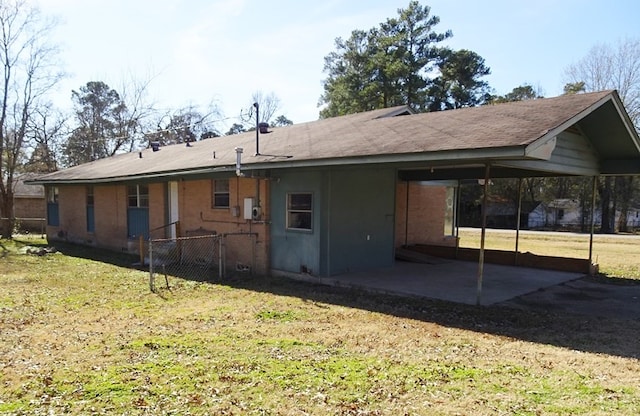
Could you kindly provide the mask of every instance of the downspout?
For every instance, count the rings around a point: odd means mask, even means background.
[[[260,178],[258,177],[256,177],[256,206],[260,208],[261,208],[260,193]]]
[[[592,275],[592,268],[591,268],[593,260],[593,241],[595,226],[595,212],[596,196],[598,177],[594,176],[593,179],[592,191],[591,214],[590,234],[589,249],[589,262],[587,274]]]
[[[258,209],[259,216],[258,214],[254,219],[250,220],[250,229],[253,222],[260,219],[262,214],[261,213],[260,190],[260,179],[258,176],[256,179],[256,206]],[[257,262],[257,235],[254,240],[254,237],[250,237],[252,244],[252,273],[255,273],[255,270]]]
[[[522,193],[522,187],[523,179],[519,177],[518,190],[518,205],[516,221],[516,235],[515,248],[514,265],[518,266],[519,244],[520,222],[521,215]]]
[[[265,205],[268,211],[269,215],[267,216],[265,212],[260,212],[263,216],[264,222],[264,243],[265,247],[264,251],[266,259],[265,260],[265,264],[267,275],[271,275],[271,217],[271,180],[265,180],[265,198],[266,200]]]
[[[484,259],[487,216],[487,204],[489,187],[490,169],[490,165],[486,163],[485,171],[482,212],[482,225],[480,246],[478,270],[477,283],[477,292],[476,305],[481,305],[481,299],[483,279]]]

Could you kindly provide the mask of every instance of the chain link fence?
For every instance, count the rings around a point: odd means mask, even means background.
[[[40,233],[41,236],[44,237],[46,233],[46,218],[34,218],[16,217],[12,219],[2,217],[0,220],[0,225],[4,226],[7,221],[13,221],[13,230],[14,234],[33,234]]]
[[[168,288],[168,276],[174,276],[193,280],[210,281],[223,275],[221,258],[222,254],[221,235],[204,235],[200,236],[183,237],[164,239],[149,239],[149,254],[150,290],[156,292],[156,280],[159,275],[164,276],[164,282]]]
[[[197,235],[175,238],[153,239],[148,240],[148,259],[150,278],[149,285],[152,292],[156,291],[156,281],[159,276],[164,277],[164,284],[169,287],[169,276],[201,281],[210,281],[223,278],[226,273],[239,274],[250,274],[256,270],[256,255],[257,233],[227,233],[225,234]]]

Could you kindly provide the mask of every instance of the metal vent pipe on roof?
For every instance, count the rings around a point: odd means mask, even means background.
[[[260,155],[259,148],[259,136],[260,132],[259,113],[259,104],[255,101],[253,105],[255,107],[256,111],[256,151],[255,156]]]
[[[241,159],[243,151],[243,148],[237,147],[235,147],[236,155],[236,175],[240,177],[240,176],[244,176],[243,175],[241,171]]]

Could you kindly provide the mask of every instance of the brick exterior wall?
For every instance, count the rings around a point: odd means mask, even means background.
[[[46,223],[44,220],[37,220],[46,218],[46,204],[43,197],[14,197],[14,216],[18,221],[20,230],[26,230],[34,232],[42,232]],[[26,220],[23,218],[29,218],[32,220]]]
[[[253,178],[229,178],[229,208],[212,208],[213,188],[212,179],[182,180],[178,182],[179,237],[212,232],[229,235],[225,241],[227,268],[234,269],[237,264],[251,266],[257,274],[267,274],[270,269],[269,259],[270,225],[269,180]],[[94,210],[95,232],[87,232],[86,204],[87,188],[83,185],[59,186],[59,211],[60,225],[56,227],[47,226],[47,237],[51,240],[61,240],[139,254],[139,241],[127,239],[127,185],[94,185]],[[407,208],[407,186],[405,182],[398,182],[396,197],[396,247],[408,244],[422,244],[455,245],[455,239],[444,234],[445,187],[425,186],[415,183],[409,183],[409,196]],[[168,238],[168,200],[166,183],[149,184],[149,228],[151,238]],[[254,198],[254,204],[260,204],[262,212],[258,220],[244,220],[244,198]]]
[[[212,179],[178,181],[178,189],[179,237],[209,231],[221,234],[233,233],[246,234],[228,236],[226,247],[227,266],[234,269],[238,262],[252,267],[256,273],[265,274],[269,271],[268,245],[269,241],[268,180],[250,178],[229,178],[230,208],[212,208],[213,190]],[[59,212],[60,226],[47,226],[47,237],[51,240],[63,240],[79,244],[96,246],[114,250],[139,254],[139,240],[133,241],[127,238],[127,185],[94,185],[94,210],[95,232],[87,232],[86,203],[87,188],[83,185],[71,186],[59,186]],[[149,229],[151,238],[168,238],[168,200],[166,183],[149,184]],[[245,220],[243,214],[244,198],[253,198],[257,202],[258,194],[262,208],[262,216],[257,220]],[[256,237],[250,238],[248,233],[255,233]]]
[[[407,182],[398,182],[396,189],[396,237],[395,246],[400,247],[404,245],[425,244],[430,244],[450,246],[455,246],[456,242],[454,237],[445,234],[444,228],[445,224],[444,217],[446,202],[446,186],[428,186],[415,182],[409,182],[409,193],[407,199]]]
[[[94,243],[86,238],[86,221],[85,202],[86,194],[84,186],[66,186],[64,187],[58,187],[59,191],[59,200],[58,204],[59,210],[59,226],[55,227],[47,227],[47,237],[55,239],[61,239],[73,242],[85,244],[90,244]]]
[[[225,248],[226,253],[227,267],[235,268],[237,264],[255,267],[256,273],[265,274],[269,272],[269,255],[268,246],[270,238],[269,231],[269,195],[268,180],[249,178],[230,178],[229,183],[229,208],[214,208],[212,203],[213,197],[213,187],[212,180],[208,179],[189,181],[183,181],[179,183],[179,206],[181,235],[187,235],[204,230],[223,234],[236,233],[245,235],[228,235]],[[244,219],[244,198],[254,198],[254,206],[259,202],[262,209],[261,217],[256,221]],[[249,233],[258,235],[250,237]]]

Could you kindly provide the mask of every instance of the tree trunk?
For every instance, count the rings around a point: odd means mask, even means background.
[[[633,176],[622,177],[616,178],[616,193],[620,199],[620,216],[618,220],[618,232],[628,232],[628,214],[631,201],[633,197]]]
[[[612,177],[606,177],[603,179],[603,183],[600,188],[601,206],[601,224],[600,233],[611,233],[612,229],[610,219],[610,213],[611,191],[611,185]]]
[[[611,209],[609,213],[610,217],[610,221],[609,221],[611,229],[612,229],[612,233],[616,233],[618,231],[617,227],[616,216],[617,211],[618,213],[618,209],[619,191],[620,193],[619,184],[619,177],[613,177],[613,188],[611,192]]]
[[[0,221],[0,238],[5,239],[11,239],[13,235],[14,224],[15,224],[13,201],[13,192],[9,185],[5,190],[4,195],[0,195],[0,218],[3,218]]]

